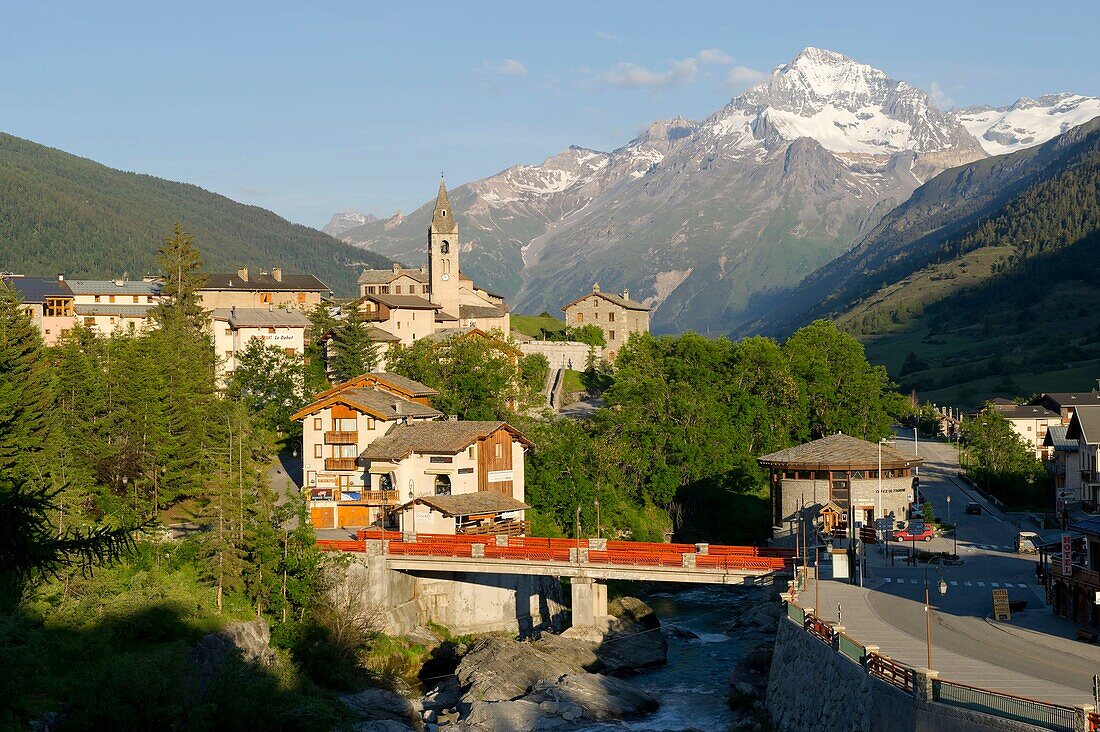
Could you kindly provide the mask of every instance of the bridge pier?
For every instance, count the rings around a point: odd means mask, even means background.
[[[595,627],[597,623],[608,615],[608,597],[606,584],[588,577],[573,577],[571,581],[572,603],[572,627]]]

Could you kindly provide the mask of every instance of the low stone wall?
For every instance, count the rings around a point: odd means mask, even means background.
[[[767,709],[777,730],[795,732],[814,730],[820,732],[1040,732],[1041,728],[944,704],[918,700],[905,692],[868,674],[859,666],[785,618],[780,618],[766,696]]]
[[[482,573],[420,573],[416,575],[387,569],[384,556],[353,555],[345,574],[346,589],[361,596],[366,605],[379,609],[386,632],[395,635],[408,634],[431,621],[443,625],[459,634],[503,631],[524,636],[535,630],[559,629],[564,623],[563,593],[559,579],[551,577]]]
[[[587,344],[569,341],[542,341],[534,340],[518,344],[521,351],[526,355],[537,353],[542,354],[548,359],[551,369],[566,368],[581,371],[585,369],[590,348]],[[598,358],[600,349],[597,349]]]

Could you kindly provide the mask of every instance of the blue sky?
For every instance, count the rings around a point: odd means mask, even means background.
[[[999,104],[1060,90],[1100,96],[1100,64],[1096,64],[1100,3],[833,2],[721,3],[624,2],[268,3],[193,2],[74,3],[1,0],[0,5],[0,130],[126,169],[192,183],[275,211],[292,220],[320,228],[335,210],[353,209],[387,216],[399,207],[408,211],[433,197],[439,171],[445,170],[449,186],[486,176],[518,162],[537,162],[573,144],[606,150],[622,145],[654,119],[677,116],[704,118],[763,73],[810,45],[837,50],[941,96],[946,105]]]

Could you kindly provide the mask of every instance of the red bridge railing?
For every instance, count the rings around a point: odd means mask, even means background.
[[[414,541],[406,541],[401,533],[372,530],[358,531],[358,540],[317,540],[318,549],[329,551],[364,552],[369,540],[384,540],[386,553],[393,556],[498,559],[520,561],[578,563],[630,567],[659,567],[772,572],[792,568],[793,552],[784,549],[737,546],[674,544],[609,540],[581,540],[540,537],[507,537],[504,544],[497,544],[497,537],[441,534],[417,534]]]

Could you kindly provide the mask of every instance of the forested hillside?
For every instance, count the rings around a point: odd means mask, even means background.
[[[1100,224],[1096,181],[1100,157],[1100,120],[1094,120],[1038,147],[949,169],[918,189],[910,200],[896,209],[857,246],[804,281],[754,327],[763,332],[785,333],[818,316],[842,317],[848,330],[869,336],[896,329],[928,305],[997,274],[1009,271],[1031,256],[1077,242]]]
[[[262,208],[242,204],[195,186],[112,169],[97,163],[0,132],[0,270],[47,277],[60,272],[72,277],[110,277],[127,273],[135,278],[152,272],[157,247],[177,221],[196,237],[211,271],[228,270],[241,266],[266,267],[281,265],[289,273],[314,273],[338,294],[353,295],[357,276],[362,267],[386,267],[390,259],[340,242],[316,230],[291,223]]]

